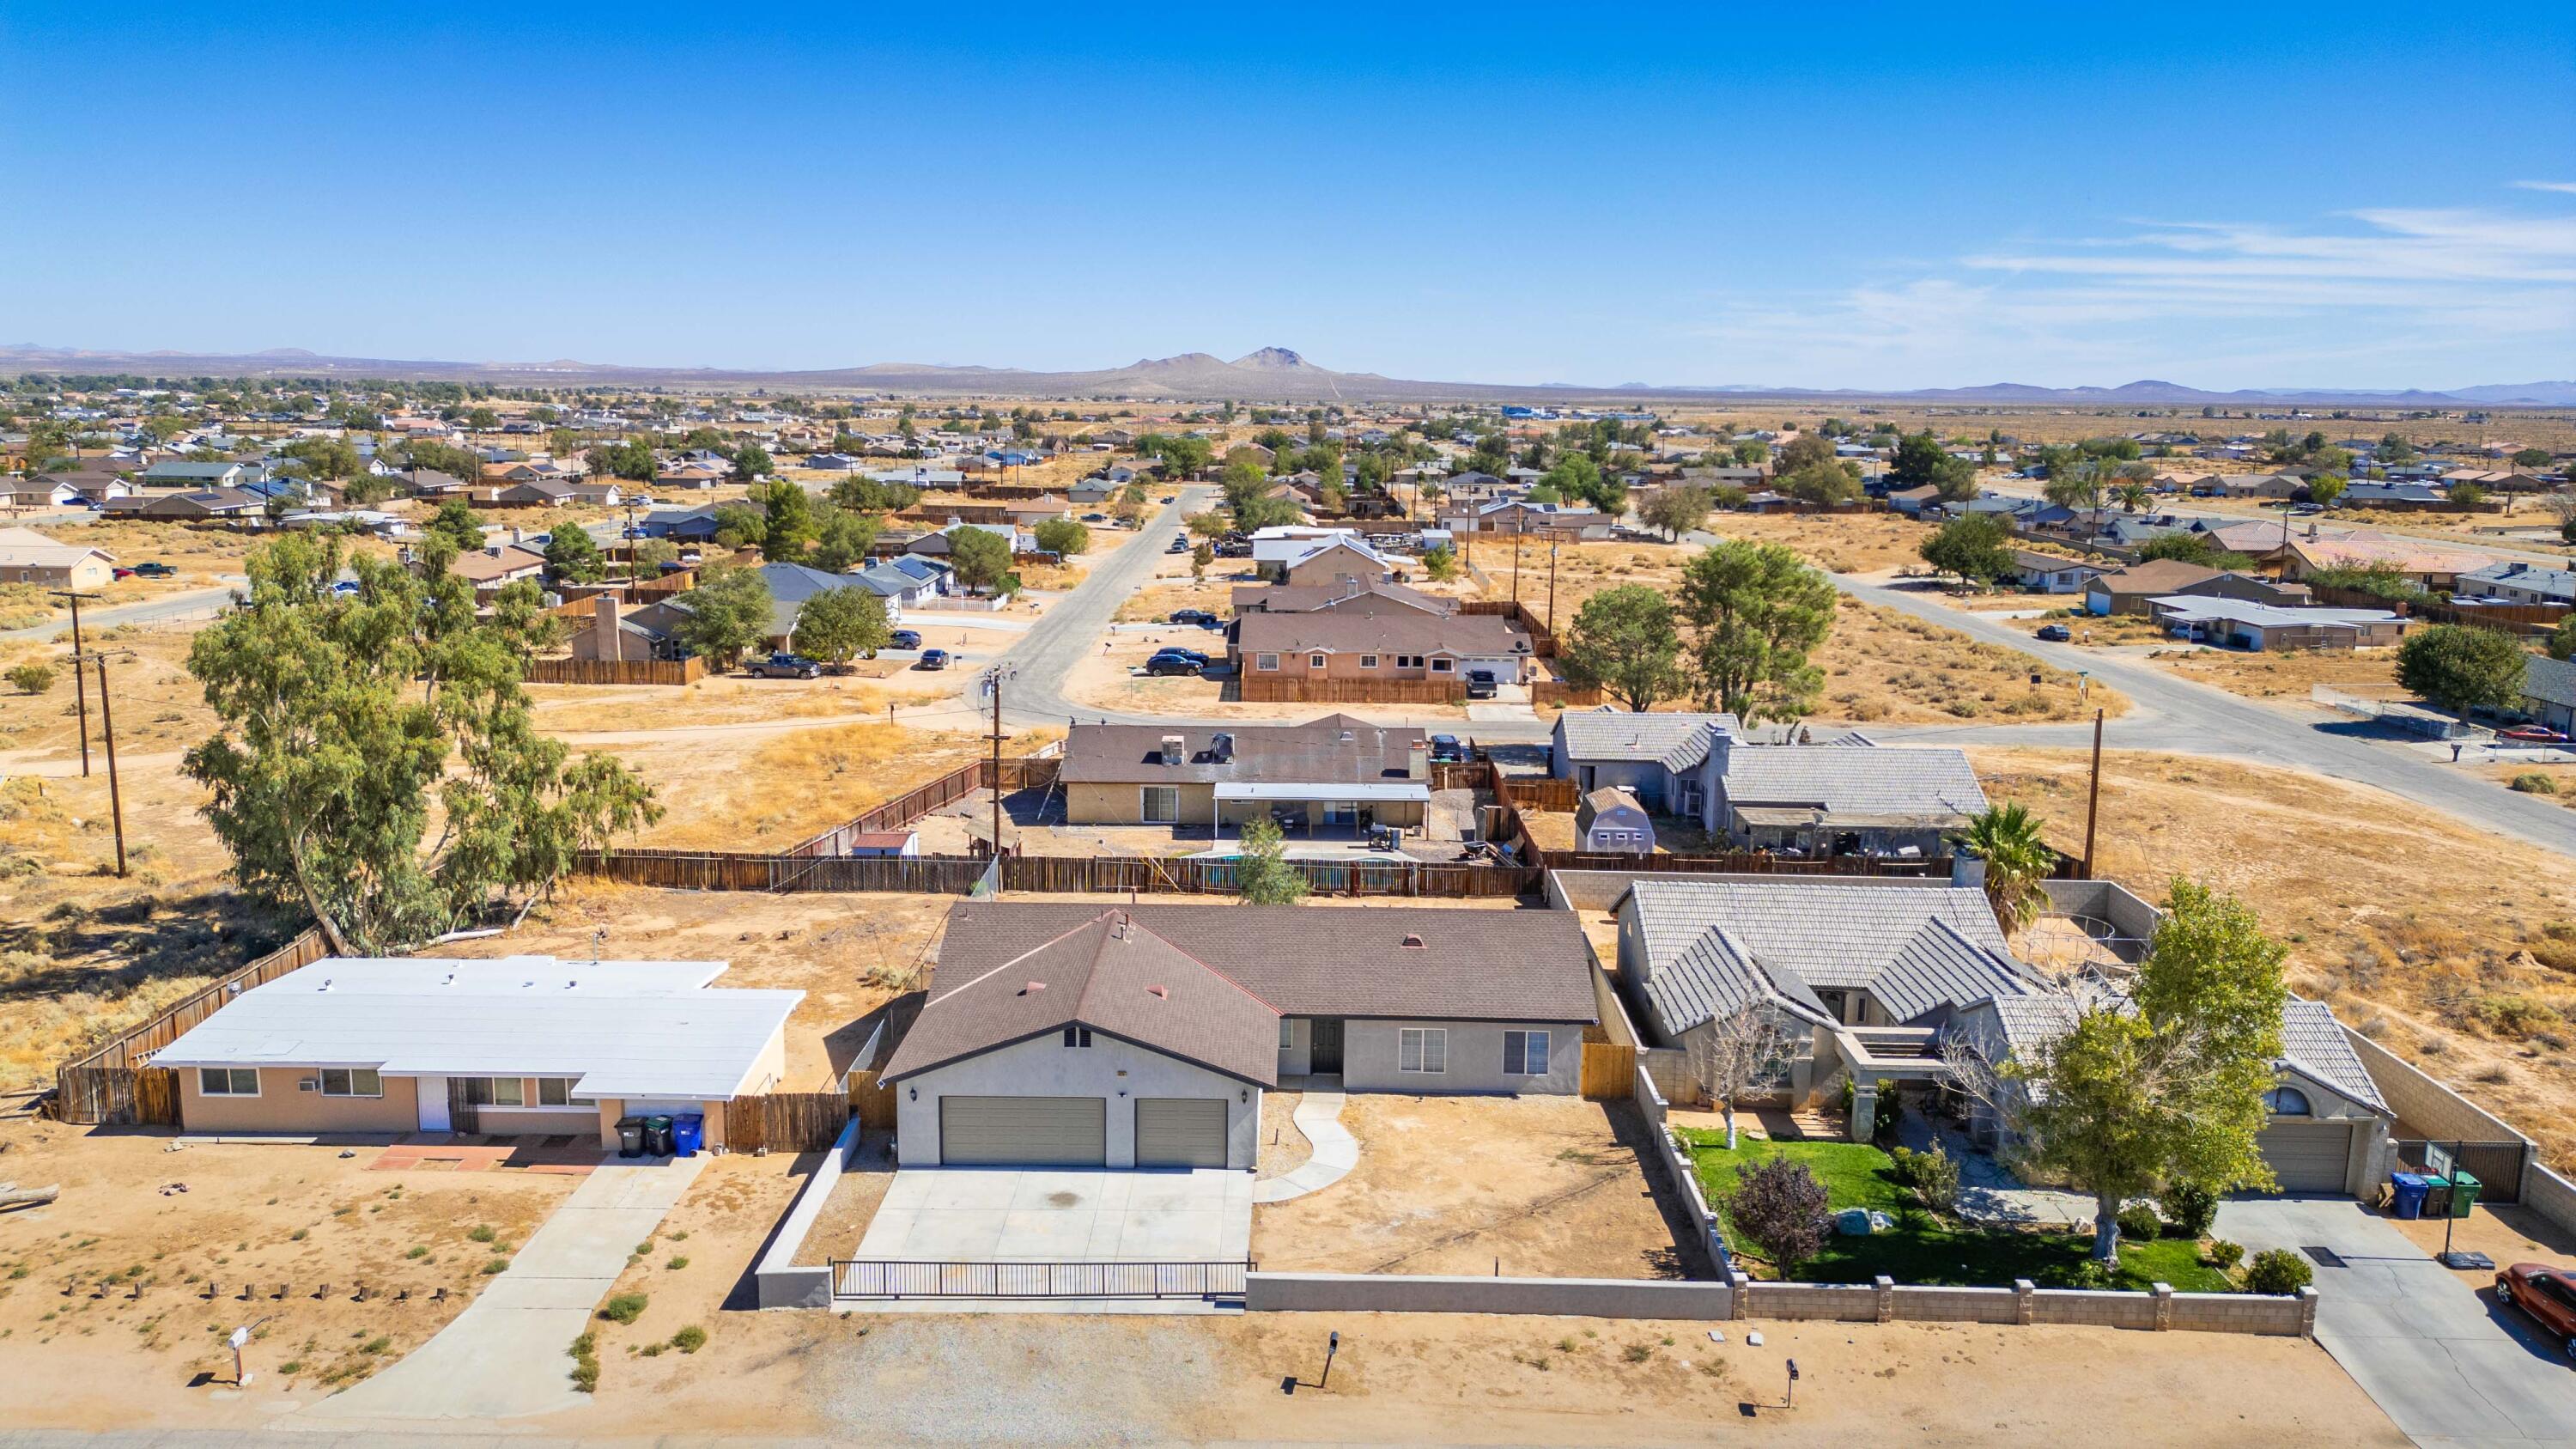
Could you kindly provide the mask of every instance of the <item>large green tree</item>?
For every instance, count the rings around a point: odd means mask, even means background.
[[[1297,903],[1308,893],[1308,883],[1303,873],[1285,859],[1283,832],[1268,819],[1255,819],[1243,825],[1236,862],[1237,890],[1246,904],[1280,905]]]
[[[674,637],[693,654],[708,658],[718,669],[729,668],[741,655],[761,645],[770,635],[774,622],[774,595],[759,570],[719,561],[699,569],[697,586],[680,599],[686,613],[674,624]]]
[[[832,507],[823,514],[814,545],[805,561],[811,566],[829,573],[843,573],[864,562],[875,539],[882,530],[882,521],[876,517]]]
[[[1670,539],[1677,541],[1681,534],[1698,530],[1707,519],[1713,507],[1713,495],[1707,487],[1676,482],[1658,490],[1639,508],[1639,518],[1648,526],[1665,531]]]
[[[1954,500],[1975,496],[1975,467],[1970,461],[1950,455],[1930,430],[1901,438],[1889,470],[1890,488],[1905,490],[1927,485],[1938,487],[1940,498]]]
[[[1919,554],[1937,569],[1956,575],[1965,582],[1989,584],[2012,573],[2016,566],[2010,527],[1994,514],[1979,513],[1964,515],[1946,522],[1919,546]]]
[[[566,522],[552,529],[544,553],[548,574],[557,580],[581,583],[595,582],[605,577],[607,570],[606,560],[588,531],[577,524]]]
[[[1643,712],[1658,701],[1675,695],[1685,683],[1680,661],[1683,646],[1667,599],[1651,586],[1631,584],[1604,590],[1586,600],[1571,624],[1561,649],[1561,663],[1575,684],[1602,688],[1633,711]]]
[[[884,601],[863,587],[849,586],[825,589],[808,599],[800,608],[790,642],[795,652],[838,666],[886,646],[892,636]]]
[[[1033,531],[1037,545],[1042,550],[1070,558],[1086,552],[1090,545],[1090,530],[1079,521],[1071,518],[1052,518],[1038,523]]]
[[[2519,701],[2528,656],[2514,637],[2493,629],[2464,625],[2436,625],[2411,632],[2399,645],[2395,666],[2399,684],[2463,718],[2475,707],[2509,708]]]
[[[2094,1259],[2109,1263],[2117,1254],[2119,1210],[2127,1201],[2182,1185],[2216,1191],[2270,1187],[2274,1181],[2257,1145],[2282,1043],[2284,947],[2264,934],[2248,906],[2177,879],[2127,1000],[2087,1004],[2066,1034],[2018,1053],[2001,1071],[2013,1090],[1995,1094],[2015,1132],[2017,1156],[2029,1167],[2064,1180],[2096,1200]]]
[[[288,535],[250,555],[248,602],[199,634],[187,660],[219,722],[217,732],[186,755],[182,769],[213,792],[204,810],[250,895],[312,912],[334,953],[390,955],[453,929],[515,895],[531,902],[552,888],[584,848],[600,848],[660,815],[648,785],[604,754],[572,759],[564,744],[536,733],[522,681],[528,659],[552,634],[532,580],[507,585],[481,617],[472,585],[451,571],[454,545],[434,534],[419,547],[417,569],[345,551],[335,536]],[[344,566],[358,576],[354,595],[334,591]]]
[[[1808,658],[1831,630],[1838,597],[1830,581],[1785,545],[1726,539],[1702,551],[1687,564],[1676,592],[1679,617],[1688,628],[1693,676],[1702,710],[1726,709],[1750,723],[1765,719],[1796,720],[1814,708],[1824,675]]]
[[[999,534],[989,529],[971,526],[954,528],[948,535],[951,547],[950,564],[958,582],[971,590],[990,590],[996,594],[1007,595],[1017,591],[1018,577],[1012,570],[1013,554],[1010,544]]]

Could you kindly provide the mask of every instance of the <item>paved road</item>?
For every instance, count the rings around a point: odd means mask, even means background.
[[[633,1245],[650,1237],[709,1160],[704,1155],[639,1165],[607,1165],[594,1170],[530,1238],[501,1273],[445,1328],[390,1369],[302,1411],[299,1420],[329,1420],[336,1424],[507,1419],[580,1407],[588,1398],[572,1387],[566,1350],[624,1269]]]
[[[2427,1449],[2509,1449],[2576,1445],[2576,1378],[2558,1342],[2430,1258],[2395,1229],[2350,1199],[2288,1198],[2229,1201],[2221,1207],[2215,1231],[2249,1249],[2324,1247],[2346,1264],[2314,1270],[2319,1297],[2317,1340],[2410,1438]]]
[[[1124,544],[1094,564],[1084,579],[1043,613],[1003,654],[1000,661],[1017,672],[1005,689],[1004,712],[1007,722],[1023,726],[1056,724],[1076,715],[1127,722],[1164,722],[1152,717],[1105,714],[1096,707],[1076,704],[1063,693],[1073,666],[1097,648],[1120,605],[1150,583],[1172,540],[1184,531],[1183,515],[1204,507],[1211,490],[1190,486],[1148,520]],[[969,679],[963,698],[973,703],[984,700],[978,684]]]
[[[222,586],[185,592],[146,602],[85,611],[82,619],[84,634],[93,628],[213,615],[229,603],[237,586],[247,586],[247,576],[223,575],[229,582]],[[2,639],[48,640],[69,633],[69,616],[48,623],[0,633]]]

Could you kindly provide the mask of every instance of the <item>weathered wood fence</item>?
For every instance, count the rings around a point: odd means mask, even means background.
[[[1436,679],[1392,679],[1316,678],[1291,675],[1274,675],[1246,671],[1236,684],[1237,698],[1244,702],[1271,702],[1349,704],[1460,704],[1466,699],[1464,678]]]
[[[851,1116],[852,1098],[849,1092],[838,1091],[773,1093],[735,1098],[724,1107],[724,1146],[728,1152],[779,1151],[802,1152],[829,1150]]]
[[[937,809],[995,784],[995,762],[988,759],[973,762],[782,851],[787,856],[845,857],[853,836],[899,830]],[[1044,753],[1002,759],[999,763],[1000,788],[1005,794],[1028,789],[1045,789],[1053,784],[1063,762],[1051,744]]]
[[[176,1073],[143,1065],[146,1059],[245,991],[279,978],[328,954],[319,929],[307,929],[289,942],[179,1002],[151,1020],[119,1034],[57,1068],[52,1113],[59,1121],[87,1125],[174,1125],[179,1121]]]
[[[794,892],[883,892],[966,895],[992,864],[988,858],[955,856],[863,858],[621,849],[613,853],[584,852],[576,867],[580,872],[633,885],[699,890]],[[1058,893],[1236,894],[1236,862],[1185,858],[1006,856],[1002,861],[1002,889]],[[1542,872],[1522,866],[1445,864],[1375,859],[1363,861],[1289,861],[1318,895],[1506,899],[1537,888]]]
[[[706,676],[706,665],[704,659],[694,656],[680,660],[600,660],[540,658],[528,661],[527,682],[540,684],[685,686]]]

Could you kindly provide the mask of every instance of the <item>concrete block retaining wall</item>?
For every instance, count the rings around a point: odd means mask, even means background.
[[[830,1267],[823,1265],[798,1265],[794,1262],[808,1233],[820,1215],[857,1144],[861,1123],[853,1116],[796,1200],[754,1272],[758,1308],[829,1307],[832,1287]]]
[[[2522,1206],[2531,1210],[2565,1230],[2576,1232],[2576,1183],[2534,1161],[2526,1162],[2519,1200]]]
[[[1733,1319],[1735,1289],[1725,1282],[1512,1278],[1465,1276],[1253,1273],[1247,1276],[1246,1308],[1253,1311],[1436,1312],[1564,1315],[1632,1319]]]
[[[1896,1321],[2015,1324],[2020,1322],[2017,1294],[2012,1288],[1967,1288],[1907,1287],[1891,1290],[1891,1313]]]

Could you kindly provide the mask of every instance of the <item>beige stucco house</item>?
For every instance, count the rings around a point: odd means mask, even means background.
[[[1304,724],[1207,727],[1076,724],[1069,730],[1059,777],[1069,823],[1077,825],[1164,825],[1228,829],[1281,812],[1303,816],[1307,828],[1356,828],[1372,824],[1417,829],[1423,824],[1430,793],[1429,743],[1423,730],[1379,726],[1335,713]]]

